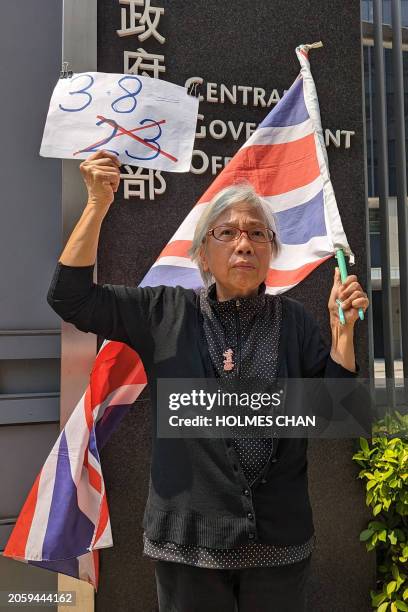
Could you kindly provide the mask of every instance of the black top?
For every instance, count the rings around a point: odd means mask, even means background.
[[[251,488],[251,494],[247,494],[248,484],[233,445],[226,439],[170,439],[156,437],[156,382],[158,378],[213,378],[215,374],[203,328],[203,317],[197,292],[179,287],[128,287],[120,285],[98,285],[93,282],[93,266],[77,267],[66,266],[58,262],[47,297],[48,302],[61,317],[83,331],[96,333],[107,339],[125,342],[137,351],[142,358],[150,386],[152,405],[152,457],[149,492],[143,522],[146,535],[149,539],[223,549],[231,548],[249,541],[287,545],[302,544],[313,535],[314,529],[307,485],[307,438],[281,438]],[[282,320],[278,356],[278,377],[282,379],[320,376],[349,378],[357,375],[334,362],[330,355],[330,349],[321,336],[318,324],[299,302],[285,296],[279,296],[282,306]],[[278,296],[265,295],[265,306],[259,315],[270,322]]]
[[[278,351],[281,328],[281,301],[278,297],[274,301],[275,310],[272,320],[268,320],[261,314],[266,305],[265,296],[265,283],[260,286],[257,295],[223,302],[217,301],[215,284],[208,289],[200,289],[200,303],[206,340],[213,366],[218,378],[227,379],[232,377],[240,380],[255,377],[269,382],[277,379]],[[315,542],[315,535],[303,544],[287,546],[250,542],[228,549],[217,549],[149,540],[144,534],[144,555],[151,558],[208,568],[221,569],[236,569],[252,567],[268,567],[296,563],[311,555]],[[274,442],[272,437],[246,438],[236,437],[231,439],[234,448],[238,455],[240,465],[249,484],[245,494],[251,496],[251,486],[267,462],[272,451]]]

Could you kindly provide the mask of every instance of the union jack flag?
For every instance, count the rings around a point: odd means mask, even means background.
[[[177,285],[195,289],[203,284],[196,264],[188,256],[197,220],[207,204],[220,189],[243,180],[249,181],[275,212],[282,252],[273,262],[266,279],[267,292],[276,294],[284,292],[299,283],[340,248],[354,261],[344,232],[329,174],[317,95],[308,58],[309,49],[322,44],[316,43],[312,45],[302,45],[295,49],[302,69],[291,87],[210,186],[188,215],[144,278],[139,286]],[[91,373],[89,385],[51,451],[28,496],[2,555],[88,581],[98,590],[98,549],[113,546],[107,499],[99,452],[130,408],[146,384],[146,377],[141,359],[133,349],[119,342],[105,341],[98,353]]]

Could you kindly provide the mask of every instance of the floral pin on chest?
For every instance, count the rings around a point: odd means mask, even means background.
[[[234,368],[233,355],[233,350],[230,348],[223,353],[224,360],[223,364],[224,368],[224,371],[230,371]]]

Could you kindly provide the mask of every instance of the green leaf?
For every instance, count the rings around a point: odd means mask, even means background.
[[[386,591],[389,597],[395,591],[397,584],[396,580],[393,580],[388,583],[386,587]]]
[[[398,544],[397,543],[397,539],[393,531],[387,535],[392,545]]]
[[[378,608],[377,612],[385,612],[387,609],[390,602],[388,601],[383,603],[378,607]]]
[[[404,600],[408,600],[408,588],[406,588],[403,592],[402,596]]]
[[[381,478],[384,480],[390,477],[394,472],[394,469],[391,465],[381,476]]]
[[[385,529],[378,533],[378,540],[385,542],[386,542],[387,536],[387,532]]]
[[[399,574],[398,567],[394,564],[392,567],[392,575],[395,580],[398,580],[399,578]]]
[[[376,495],[373,491],[369,491],[366,498],[366,505],[370,505],[373,500],[374,497],[376,497]]]
[[[389,508],[392,500],[390,499],[392,498],[386,498],[384,497],[382,502],[384,507],[384,509],[388,511]]]
[[[404,603],[404,602],[400,600],[396,600],[395,603],[397,609],[402,611],[404,612],[408,612],[408,605]]]
[[[404,582],[405,581],[404,578],[400,577],[397,581],[397,586],[396,590],[397,592],[399,591],[401,586]]]
[[[402,529],[396,528],[395,531],[395,533],[397,537],[400,542],[404,542],[406,541],[406,537],[404,532]]]
[[[368,484],[367,482],[366,490],[368,491],[377,485],[377,481],[375,480],[369,480]]]
[[[366,453],[369,451],[369,446],[367,440],[364,438],[360,437],[360,446],[362,450]]]
[[[387,597],[385,593],[381,592],[376,595],[372,596],[372,605],[376,607],[378,607],[386,598]]]
[[[386,528],[386,526],[384,523],[377,521],[370,521],[368,525],[368,528],[371,529],[378,531]]]
[[[373,510],[373,515],[375,516],[379,514],[381,512],[382,508],[382,504],[380,503],[376,505]]]
[[[370,529],[366,529],[360,533],[360,541],[363,542],[364,542],[371,538],[374,532]]]

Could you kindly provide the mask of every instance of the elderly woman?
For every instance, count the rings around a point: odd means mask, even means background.
[[[353,330],[359,308],[366,309],[369,302],[356,277],[350,275],[342,285],[337,268],[328,304],[332,334],[331,348],[322,339],[317,323],[299,302],[284,296],[267,295],[264,282],[272,259],[281,249],[271,210],[249,185],[234,185],[217,194],[206,208],[196,228],[191,255],[200,268],[206,287],[200,290],[164,286],[140,288],[93,284],[93,272],[101,224],[112,202],[120,181],[119,162],[114,154],[104,151],[93,154],[80,166],[90,196],[84,211],[61,255],[48,294],[48,302],[59,315],[79,329],[129,344],[142,358],[150,385],[152,404],[152,457],[149,493],[143,520],[145,556],[154,559],[160,612],[268,612],[299,612],[305,609],[305,588],[314,542],[314,528],[307,483],[307,438],[280,438],[258,438],[169,439],[156,437],[156,381],[160,378],[260,378],[271,382],[278,378],[325,377],[356,377]],[[336,298],[342,300],[346,323],[340,326]]]

